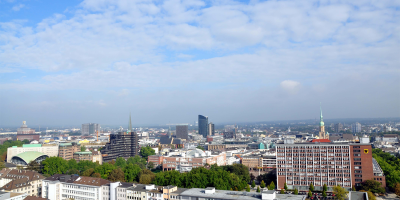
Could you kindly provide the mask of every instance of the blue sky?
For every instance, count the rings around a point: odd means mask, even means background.
[[[42,125],[77,125],[89,122],[96,122],[109,125],[125,125],[130,111],[135,125],[177,123],[192,123],[199,114],[207,115],[213,123],[308,119],[318,117],[319,102],[322,102],[325,118],[400,117],[400,57],[400,22],[399,1],[357,1],[229,1],[170,0],[166,1],[94,0],[77,1],[11,0],[0,0],[0,119],[0,126],[17,126],[24,120],[33,126]]]

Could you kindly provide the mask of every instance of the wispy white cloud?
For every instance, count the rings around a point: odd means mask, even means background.
[[[368,79],[374,82],[380,82],[382,87],[375,88],[386,92],[393,91],[393,81],[400,78],[400,59],[397,54],[400,50],[400,17],[397,11],[400,1],[352,1],[348,3],[339,1],[261,1],[252,1],[248,4],[234,1],[180,1],[176,0],[157,2],[146,0],[137,1],[123,0],[112,1],[100,0],[85,0],[76,9],[70,18],[62,14],[56,14],[43,20],[34,27],[25,26],[23,21],[0,22],[0,74],[28,70],[37,70],[43,72],[40,78],[17,82],[0,82],[0,90],[65,91],[73,91],[77,94],[83,90],[104,93],[111,91],[111,96],[124,97],[134,95],[139,91],[149,98],[159,98],[150,93],[156,91],[166,91],[175,92],[193,90],[201,91],[207,89],[212,97],[225,89],[231,92],[223,92],[228,96],[235,96],[234,92],[254,91],[245,95],[253,96],[261,92],[252,89],[258,89],[275,95],[269,99],[269,103],[293,103],[293,96],[302,102],[307,102],[319,94],[344,94],[347,89],[360,87],[361,94],[367,93],[373,85],[360,83]],[[103,97],[101,102],[93,101],[97,105],[108,105],[103,107],[112,107],[111,99]],[[242,99],[241,105],[247,104],[248,99]],[[282,89],[292,95],[282,95]],[[253,103],[259,106],[263,105],[262,101]],[[390,99],[394,99],[399,95],[392,94]],[[165,102],[175,102],[172,97]],[[229,100],[219,96],[220,100],[215,101]],[[231,106],[241,106],[233,102]],[[82,97],[81,101],[88,101]]]
[[[23,4],[18,4],[12,7],[13,12],[14,11],[18,11],[26,6]]]

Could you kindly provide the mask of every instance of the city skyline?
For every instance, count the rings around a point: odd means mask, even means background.
[[[171,122],[191,122],[201,113],[211,117],[213,123],[313,119],[318,117],[318,105],[321,101],[326,119],[347,118],[383,118],[400,117],[400,83],[399,57],[400,44],[398,9],[400,5],[397,1],[365,2],[269,1],[226,1],[220,2],[198,1],[179,2],[169,1],[157,2],[76,0],[67,2],[39,1],[16,1],[0,1],[0,99],[0,126],[18,126],[23,120],[32,125],[75,125],[91,122],[102,124],[125,125],[127,113],[132,112],[132,124],[167,124]]]

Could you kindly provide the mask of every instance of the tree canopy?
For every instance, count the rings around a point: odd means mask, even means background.
[[[147,162],[148,156],[153,155],[155,155],[155,150],[150,147],[151,146],[145,146],[147,147],[142,147],[140,150],[140,154]]]
[[[388,153],[383,152],[381,149],[373,149],[373,156],[376,160],[385,174],[386,184],[386,185],[392,189],[395,187],[396,183],[400,183],[400,159]]]

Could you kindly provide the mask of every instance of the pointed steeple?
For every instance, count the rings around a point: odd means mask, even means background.
[[[322,111],[321,102],[320,104],[320,126],[324,126],[323,118]]]
[[[132,132],[132,128],[131,119],[131,114],[130,112],[129,120],[129,124],[127,132],[130,132],[128,133]]]

